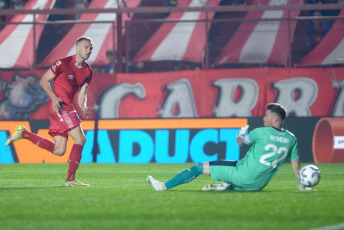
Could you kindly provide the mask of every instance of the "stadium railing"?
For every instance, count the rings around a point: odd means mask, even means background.
[[[111,47],[117,51],[118,63],[118,72],[135,72],[168,71],[199,68],[200,69],[243,67],[272,66],[297,67],[299,62],[314,49],[314,44],[310,44],[311,37],[316,33],[309,30],[309,25],[312,21],[326,21],[330,28],[336,20],[344,21],[344,18],[337,13],[344,10],[344,4],[311,4],[307,5],[265,6],[254,6],[246,5],[206,7],[148,7],[105,9],[63,9],[41,10],[0,10],[0,17],[17,14],[33,16],[33,22],[14,22],[0,21],[0,27],[12,24],[21,24],[46,25],[38,44],[33,43],[34,60],[32,65],[26,69],[36,69],[43,68],[39,64],[51,50],[75,24],[110,23],[113,30]],[[243,63],[233,62],[220,65],[213,65],[225,47],[227,43],[237,32],[243,22],[248,23],[258,21],[273,21],[286,24],[288,29],[285,33],[288,37],[288,52],[285,63],[275,63],[267,61],[262,61],[258,63],[250,62]],[[211,25],[205,36],[204,55],[201,62],[164,60],[156,61],[144,61],[144,68],[138,67],[131,62],[144,45],[163,23],[174,23],[176,22],[189,23],[187,22],[201,23],[206,26]],[[79,14],[100,14],[98,13],[117,14],[117,21],[96,21],[56,20],[52,21],[51,17],[44,21],[36,22],[36,15],[47,14],[51,16],[61,16]],[[201,20],[166,20],[166,15],[174,12],[206,12],[206,18]],[[288,16],[284,18],[245,18],[247,12],[278,11],[288,11]],[[325,15],[321,17],[309,16],[312,11],[326,12],[333,11],[335,16],[329,16]],[[124,14],[133,18],[123,23],[122,19]],[[291,16],[293,11],[300,11],[299,16]],[[215,13],[215,18],[208,18],[209,13]],[[292,25],[295,21],[295,32],[293,37]],[[37,40],[35,31],[32,35],[34,41]],[[335,66],[344,66],[344,63],[336,63]],[[52,36],[49,31],[58,31]],[[100,69],[106,62],[98,64]],[[266,41],[261,40],[262,48]]]

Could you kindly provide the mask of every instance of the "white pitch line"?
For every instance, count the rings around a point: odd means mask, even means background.
[[[312,230],[333,230],[344,229],[344,223],[340,223],[340,224],[328,226],[324,226],[324,227],[309,229]]]

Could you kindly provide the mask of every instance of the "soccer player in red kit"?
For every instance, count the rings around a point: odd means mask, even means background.
[[[65,182],[65,186],[90,186],[75,179],[75,175],[81,159],[82,151],[86,141],[86,138],[80,125],[81,121],[74,107],[73,100],[75,95],[79,90],[78,99],[78,104],[85,116],[89,116],[89,109],[86,104],[87,100],[87,90],[92,77],[92,68],[85,62],[90,56],[93,48],[91,39],[84,36],[78,39],[76,43],[76,54],[62,59],[58,61],[45,73],[40,81],[41,86],[50,98],[48,105],[48,111],[50,124],[49,133],[53,138],[55,143],[47,139],[27,131],[24,126],[18,125],[15,132],[9,138],[6,143],[6,146],[17,140],[26,139],[30,141],[34,144],[56,155],[61,156],[65,154],[67,146],[68,134],[74,141],[69,158],[69,165],[67,178]],[[52,90],[50,83],[52,80],[54,85]]]

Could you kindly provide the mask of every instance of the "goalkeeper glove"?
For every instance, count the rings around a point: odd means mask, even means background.
[[[302,191],[310,191],[313,190],[311,191],[316,190],[311,188],[304,186],[306,185],[299,185],[299,190]]]
[[[243,137],[244,136],[246,132],[249,127],[249,125],[247,125],[243,127],[242,126],[239,132],[237,133],[237,137],[240,137],[238,136]]]

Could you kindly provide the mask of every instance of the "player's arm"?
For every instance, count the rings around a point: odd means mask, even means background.
[[[299,160],[291,160],[291,162],[294,174],[298,183],[299,189],[300,191],[309,190],[314,190],[314,189],[306,187],[306,186],[301,183],[299,179],[300,175],[299,173],[301,169],[300,162]]]
[[[246,132],[249,127],[249,125],[245,125],[247,126],[242,127],[238,133],[237,136],[237,140],[236,138],[238,146],[240,146],[240,147],[244,145],[245,144],[244,140],[244,136]]]
[[[49,69],[43,76],[40,81],[40,84],[43,89],[51,99],[52,101],[52,106],[54,110],[55,111],[59,111],[61,108],[61,104],[62,100],[56,96],[51,87],[50,81],[54,80],[56,76],[53,72]]]
[[[87,106],[87,93],[88,85],[86,82],[81,88],[78,95],[78,103],[83,112],[86,117],[90,116],[89,115],[89,108]]]
[[[237,136],[237,143],[239,147],[240,145],[240,147],[244,145],[245,144],[244,139],[244,137],[242,136]]]
[[[299,179],[299,173],[301,169],[300,162],[299,160],[291,160],[291,162],[294,174],[299,185],[299,186],[302,185]]]

